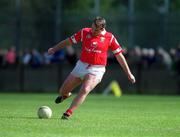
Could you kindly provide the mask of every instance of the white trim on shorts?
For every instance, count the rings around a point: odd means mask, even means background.
[[[91,74],[96,76],[100,83],[100,81],[101,81],[104,74],[106,70],[105,71],[105,66],[101,65],[93,65],[86,63],[83,62],[79,60],[80,61],[77,61],[76,65],[72,71],[71,74],[77,77],[80,77],[82,80],[86,74]]]

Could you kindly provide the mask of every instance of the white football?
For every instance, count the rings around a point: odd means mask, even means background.
[[[51,111],[50,107],[46,106],[42,106],[38,109],[38,113],[37,113],[39,118],[44,119],[46,119],[51,118],[52,114],[52,109]]]

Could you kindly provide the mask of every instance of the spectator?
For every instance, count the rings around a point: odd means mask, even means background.
[[[175,48],[171,48],[169,51],[169,53],[173,61],[175,61],[176,57],[176,49]]]
[[[74,66],[76,64],[77,60],[77,55],[74,49],[72,49],[74,48],[70,46],[65,49],[67,49],[66,52],[67,50],[66,54],[66,58],[69,63]]]
[[[33,49],[32,52],[31,65],[33,67],[40,67],[43,63],[43,56],[35,49]]]
[[[175,60],[175,69],[177,76],[176,74],[177,78],[177,85],[178,89],[177,90],[177,94],[179,94],[180,96],[180,45],[179,43],[177,50],[176,49]]]
[[[44,65],[50,65],[51,63],[51,59],[52,61],[53,56],[48,54],[49,53],[45,52],[43,54],[44,61]]]
[[[58,62],[64,60],[64,57],[65,55],[63,50],[61,50],[57,51],[53,56],[52,54],[51,63],[60,63]]]
[[[171,69],[172,65],[172,61],[171,57],[168,52],[164,50],[164,49],[160,47],[158,50],[158,54],[162,57],[162,62],[165,66],[167,69]]]
[[[32,54],[30,53],[28,49],[26,49],[22,57],[22,61],[23,65],[28,66],[26,65],[30,65],[30,62],[32,58]]]
[[[17,65],[16,64],[16,56],[17,58],[15,47],[11,47],[8,51],[5,56],[5,61],[6,65],[11,66]]]
[[[142,50],[141,57],[141,64],[143,68],[148,68],[148,49],[147,48],[143,48]]]
[[[129,53],[130,57],[128,58],[133,58],[133,60],[132,60],[135,64],[136,65],[141,65],[140,61],[141,63],[142,52],[141,48],[139,46],[135,46],[134,50],[133,48],[133,53],[132,51],[130,55]]]
[[[156,61],[155,52],[155,50],[151,48],[149,49],[148,50],[148,65],[149,69]]]
[[[4,57],[2,49],[0,49],[0,69],[3,65]]]

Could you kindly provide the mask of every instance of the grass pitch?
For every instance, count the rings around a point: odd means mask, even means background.
[[[0,94],[0,137],[180,137],[180,97],[170,96],[123,96],[119,98],[116,98],[113,96],[89,95],[83,105],[81,105],[79,109],[75,111],[73,116],[70,120],[66,121],[61,120],[60,118],[62,114],[66,109],[69,105],[72,100],[72,97],[67,100],[59,105],[54,104],[54,100],[57,94]],[[38,119],[37,112],[38,108],[43,105],[47,105],[53,110],[53,115],[51,119]]]

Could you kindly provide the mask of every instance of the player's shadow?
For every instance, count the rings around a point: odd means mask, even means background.
[[[0,119],[41,119],[36,116],[33,117],[29,116],[0,116]],[[53,119],[58,119],[56,118],[50,118]]]
[[[0,119],[38,119],[38,117],[34,117],[26,116],[0,116]]]

